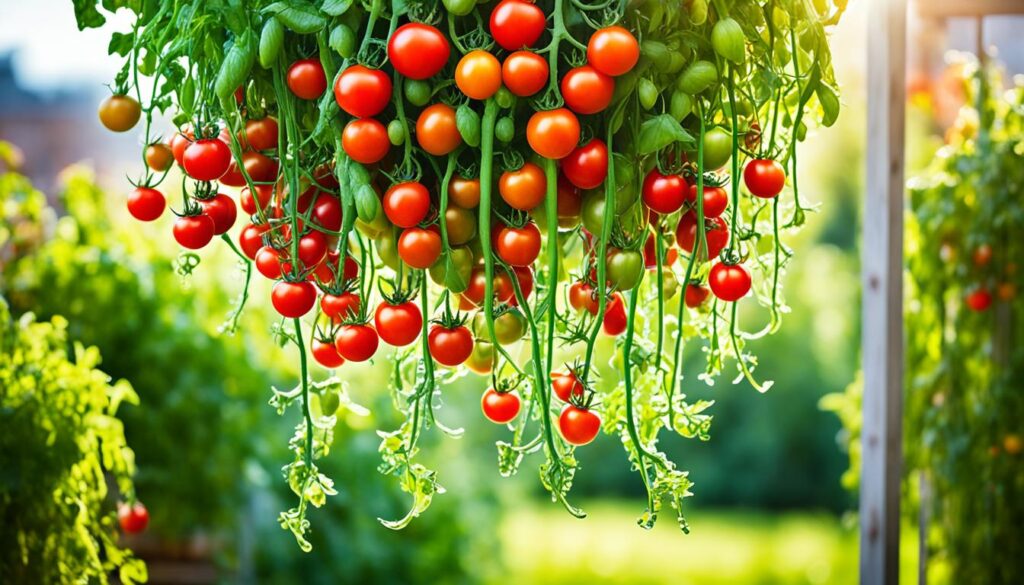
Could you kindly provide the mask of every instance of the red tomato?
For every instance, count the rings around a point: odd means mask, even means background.
[[[430,208],[430,195],[427,189],[421,182],[405,182],[392,185],[385,194],[382,202],[384,211],[388,219],[397,226],[403,228],[413,227],[425,220]]]
[[[161,216],[166,206],[166,202],[165,198],[161,192],[155,189],[148,187],[141,186],[135,188],[129,195],[127,202],[127,207],[130,214],[139,221],[153,221]]]
[[[473,348],[473,339],[470,330],[462,325],[451,328],[445,327],[436,323],[431,329],[428,336],[428,344],[431,356],[440,364],[453,367],[461,364],[471,355]]]
[[[395,306],[383,301],[378,307],[375,313],[374,320],[376,329],[381,339],[390,345],[397,347],[406,346],[414,342],[419,336],[423,323],[422,315],[418,306],[412,302],[405,302]]]
[[[328,230],[335,231],[340,230],[342,223],[342,209],[338,197],[332,194],[320,192],[317,196],[313,204],[313,208],[311,216],[315,223]]]
[[[316,302],[317,294],[315,286],[308,281],[296,282],[279,281],[274,285],[271,296],[272,304],[277,312],[285,318],[299,318],[309,312]]]
[[[253,182],[258,183],[269,183],[276,180],[279,168],[278,162],[274,159],[255,151],[244,152],[242,156],[243,164],[245,171]],[[242,178],[242,185],[246,184],[243,176]]]
[[[231,162],[231,152],[227,145],[218,139],[200,139],[188,145],[183,154],[182,163],[186,173],[192,178],[201,181],[213,181],[218,179],[226,173]]]
[[[502,226],[498,232],[495,242],[498,256],[505,262],[514,267],[525,267],[531,265],[539,255],[541,248],[541,234],[536,225],[532,221],[519,228],[510,226]]]
[[[339,323],[359,316],[361,305],[360,297],[352,292],[343,292],[338,295],[326,293],[322,296],[320,302],[321,310],[334,321]]]
[[[487,419],[497,424],[504,424],[510,422],[518,415],[521,405],[521,400],[519,396],[515,391],[505,392],[499,392],[493,388],[490,388],[483,393],[481,401],[482,412]]]
[[[570,286],[569,293],[569,301],[571,306],[577,311],[587,310],[592,315],[596,316],[599,308],[599,302],[595,296],[594,289],[590,284],[580,281],[576,281]]]
[[[576,113],[583,114],[594,114],[605,110],[611,103],[615,87],[615,82],[611,77],[602,73],[588,64],[571,69],[563,78],[561,84],[561,90],[567,106]]]
[[[540,156],[551,159],[560,159],[569,155],[577,147],[580,137],[580,125],[575,115],[565,107],[559,109],[535,112],[531,117],[527,126],[527,139],[532,149]]]
[[[450,181],[448,191],[450,201],[456,205],[465,209],[470,209],[474,208],[479,204],[480,198],[480,182],[478,178],[470,179],[457,176]]]
[[[736,264],[730,265],[719,261],[712,268],[708,276],[708,282],[712,292],[720,299],[729,302],[737,301],[749,292],[752,284],[750,274],[742,265]]]
[[[364,118],[350,121],[345,127],[342,136],[342,142],[344,150],[352,159],[364,164],[373,164],[384,158],[391,146],[385,126],[375,119],[371,118]]]
[[[577,224],[580,219],[582,208],[582,196],[579,190],[563,176],[559,176],[557,187],[557,214],[561,224],[567,224],[562,227],[571,227]]]
[[[986,310],[992,305],[992,297],[989,291],[983,288],[978,288],[970,293],[965,297],[965,301],[969,309],[976,312],[981,312]]]
[[[646,240],[643,254],[644,256],[645,267],[652,270],[657,268],[656,245],[656,240],[655,235],[651,232]],[[678,258],[678,251],[673,247],[669,246],[664,250],[663,266],[672,266]],[[667,242],[665,245],[668,246]]]
[[[525,211],[532,210],[544,201],[546,194],[546,177],[544,171],[537,165],[531,162],[527,162],[517,170],[510,170],[503,172],[499,180],[499,192],[503,200],[513,208]]]
[[[486,276],[484,268],[478,266],[473,269],[467,290],[461,296],[475,307],[483,305],[486,292]],[[511,280],[503,270],[495,270],[492,289],[495,299],[499,302],[509,302],[514,296],[514,291]]]
[[[319,58],[307,58],[295,62],[288,68],[286,82],[292,93],[301,99],[308,100],[314,100],[319,98],[327,88],[327,81],[325,72]]]
[[[534,4],[520,0],[503,0],[492,11],[489,24],[491,34],[497,43],[505,49],[511,51],[532,46],[540,37],[546,26],[546,17],[542,10]]]
[[[186,129],[185,132],[179,132],[174,134],[170,141],[170,145],[174,159],[179,166],[183,166],[183,156],[186,149],[194,140],[194,135],[191,129]]]
[[[606,334],[612,336],[617,336],[625,332],[627,325],[627,318],[624,300],[620,293],[613,293],[606,305],[605,312],[602,322],[603,329]]]
[[[275,248],[266,244],[258,250],[255,256],[254,261],[257,271],[270,280],[275,280],[280,278],[282,274],[281,257],[281,253]]]
[[[647,174],[642,187],[642,195],[644,204],[653,211],[667,215],[679,210],[682,206],[686,199],[686,181],[679,175],[664,175],[655,167]]]
[[[245,177],[239,169],[237,162],[232,158],[227,171],[218,181],[221,185],[235,187],[242,187],[246,185]]]
[[[328,245],[326,235],[321,232],[315,230],[311,230],[299,238],[298,247],[298,256],[305,268],[311,268],[321,263],[327,255]]]
[[[972,260],[975,266],[980,268],[989,264],[993,255],[993,251],[991,245],[987,244],[981,244],[972,252]]]
[[[237,215],[237,208],[232,198],[225,194],[220,193],[210,199],[200,200],[199,202],[204,214],[208,216],[213,220],[214,226],[214,235],[219,235],[225,233],[234,225]]]
[[[708,253],[707,258],[716,258],[729,241],[729,230],[727,225],[721,217],[705,220],[705,237],[707,241]],[[695,242],[699,236],[697,232],[697,219],[694,212],[690,211],[683,214],[677,227],[676,234],[676,241],[680,248],[689,253],[693,253]]]
[[[254,224],[250,223],[243,228],[239,236],[239,244],[244,254],[250,259],[254,259],[258,251],[263,245],[263,234],[268,231],[269,226],[265,224]]]
[[[369,360],[375,353],[379,345],[379,338],[377,332],[367,324],[350,324],[341,326],[336,336],[335,343],[339,354],[345,359],[352,362],[363,362]]]
[[[121,530],[128,534],[137,534],[142,532],[147,528],[149,520],[149,513],[145,506],[140,502],[135,502],[132,506],[122,502],[118,507],[118,519]]]
[[[479,100],[485,100],[493,96],[500,89],[502,80],[502,67],[496,57],[486,51],[477,49],[471,51],[461,58],[455,69],[455,79],[457,87],[469,98]]]
[[[243,187],[240,193],[240,204],[244,212],[249,215],[253,215],[257,213],[257,203],[254,199],[251,190],[247,187]],[[272,200],[274,192],[274,185],[255,185],[256,198],[258,199],[259,205],[265,211]]]
[[[564,407],[559,418],[559,429],[563,437],[568,443],[578,446],[586,445],[595,439],[600,430],[601,420],[599,416],[591,410],[570,404]]]
[[[322,366],[330,369],[337,368],[344,364],[344,359],[338,352],[335,344],[330,342],[325,342],[314,338],[311,345],[311,353],[315,360]]]
[[[608,163],[608,148],[602,140],[595,138],[576,148],[566,157],[561,162],[561,168],[566,178],[574,185],[582,189],[593,189],[598,187],[607,179]]]
[[[710,290],[706,287],[694,284],[690,284],[686,287],[684,299],[686,305],[691,308],[696,308],[704,304],[710,293]]]
[[[450,53],[450,46],[444,35],[435,27],[419,23],[408,23],[398,28],[392,35],[388,42],[387,51],[389,60],[398,73],[410,79],[426,79],[440,72],[448,60]]]
[[[244,133],[244,139],[243,144],[254,150],[259,151],[274,149],[278,147],[279,129],[277,120],[269,115],[261,119],[251,120],[246,122]]]
[[[705,185],[703,195],[703,212],[706,218],[716,218],[722,215],[729,205],[729,195],[725,189],[721,187]],[[687,192],[686,199],[690,204],[696,214],[696,207],[697,185],[691,185]]]
[[[520,97],[529,97],[543,89],[547,83],[550,71],[546,60],[538,54],[528,51],[516,51],[507,57],[502,66],[502,81],[511,93]]]
[[[534,287],[534,278],[533,271],[528,267],[512,267],[514,272],[519,286],[520,291],[524,299],[529,299]],[[509,299],[509,304],[513,306],[518,306],[518,301],[513,288],[513,294],[511,299]]]
[[[584,388],[582,384],[572,372],[561,373],[552,371],[551,375],[552,387],[557,397],[564,402],[569,402],[571,395],[581,399],[584,394]]]
[[[786,175],[782,165],[775,160],[765,159],[754,159],[748,163],[743,173],[744,181],[751,194],[761,198],[774,198],[781,192],[785,185]]]
[[[209,217],[205,215],[195,215],[193,216],[184,216],[177,218],[173,226],[173,234],[176,241],[182,246],[189,249],[199,249],[207,245],[213,238],[215,229],[213,220]]]
[[[611,26],[596,31],[589,40],[587,50],[587,57],[588,63],[601,72],[612,77],[622,75],[630,71],[636,64],[640,56],[639,44],[633,35],[626,29],[620,26]]]
[[[444,156],[457,148],[462,142],[462,137],[456,126],[456,114],[454,109],[446,104],[438,103],[425,108],[421,113],[416,122],[416,135],[418,143],[425,151],[436,156]]]
[[[348,67],[336,80],[333,90],[337,103],[342,110],[351,115],[358,118],[373,117],[382,112],[387,106],[391,98],[392,90],[392,83],[387,74],[378,69],[371,69],[359,64]]]
[[[428,228],[413,227],[405,229],[401,234],[397,244],[399,257],[408,265],[413,268],[424,269],[428,268],[435,263],[440,256],[442,249],[442,244],[439,232],[435,225]]]

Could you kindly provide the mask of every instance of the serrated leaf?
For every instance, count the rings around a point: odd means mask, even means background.
[[[642,155],[659,151],[675,142],[694,143],[694,137],[690,134],[669,114],[662,114],[644,121],[640,129],[638,144],[638,153]]]

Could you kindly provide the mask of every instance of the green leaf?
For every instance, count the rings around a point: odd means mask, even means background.
[[[217,97],[222,101],[230,99],[236,89],[244,83],[247,78],[255,60],[254,42],[251,32],[246,32],[229,50],[221,64],[214,86],[214,91]]]
[[[642,155],[656,152],[676,142],[691,143],[695,142],[694,137],[690,134],[669,114],[663,114],[644,121],[640,129],[638,144],[638,153]]]
[[[816,94],[823,111],[822,124],[827,127],[832,126],[837,120],[840,110],[840,104],[838,96],[835,90],[829,85],[820,81],[816,90]]]
[[[97,28],[105,24],[106,18],[98,11],[94,0],[74,0],[73,4],[77,25],[80,31],[88,28]]]
[[[461,104],[456,111],[456,122],[457,128],[466,144],[474,148],[479,146],[481,138],[480,117],[476,111],[467,104]]]
[[[108,54],[112,55],[116,54],[123,57],[128,55],[131,51],[133,46],[133,35],[128,33],[113,32],[108,47]]]
[[[327,22],[316,7],[304,0],[287,0],[273,3],[264,8],[261,12],[272,14],[278,18],[286,27],[299,34],[311,34],[325,27]]]
[[[352,0],[324,0],[321,6],[321,11],[332,16],[339,16],[345,13],[352,5]]]

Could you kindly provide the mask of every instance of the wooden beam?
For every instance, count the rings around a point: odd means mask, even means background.
[[[1024,15],[1024,0],[914,0],[914,6],[916,13],[922,17],[939,18],[962,17],[978,17],[994,15]]]
[[[907,0],[869,0],[869,14],[874,15],[868,34],[868,135],[866,165],[867,170],[862,247],[862,354],[864,378],[862,442],[863,459],[860,499],[860,584],[865,585],[897,585],[899,576],[900,485],[902,460],[903,342],[903,245],[906,42]]]

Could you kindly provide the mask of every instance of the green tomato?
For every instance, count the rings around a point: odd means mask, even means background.
[[[504,143],[510,142],[514,137],[514,123],[510,117],[502,117],[496,122],[495,131],[495,137],[500,141]]]
[[[392,230],[387,230],[375,240],[375,251],[385,265],[397,271],[400,264],[400,258],[397,251],[397,243]]]
[[[430,100],[432,96],[432,88],[428,81],[420,80],[414,80],[408,79],[404,81],[404,91],[406,99],[412,104],[419,107],[426,105]]]
[[[650,79],[643,78],[638,82],[637,92],[640,104],[645,110],[649,110],[654,106],[657,101],[658,95],[658,89]]]
[[[395,119],[388,123],[387,132],[391,144],[398,146],[404,143],[405,137],[405,130],[400,120]]]
[[[607,262],[607,277],[618,290],[632,290],[639,284],[643,275],[644,265],[642,254],[634,250],[618,250],[609,255]]]
[[[701,60],[693,63],[684,71],[677,81],[677,89],[692,96],[696,95],[712,86],[718,79],[718,73],[715,64],[708,61]]]
[[[503,109],[508,109],[513,105],[515,97],[508,89],[503,86],[501,86],[495,95],[495,100],[498,106]]]
[[[604,224],[604,218],[605,198],[603,193],[598,191],[593,191],[586,194],[583,199],[581,216],[583,225],[585,229],[596,236],[600,235]]]
[[[526,334],[526,320],[517,310],[511,310],[494,318],[495,337],[500,345],[505,346],[519,341]],[[491,341],[485,317],[483,313],[478,312],[474,318],[473,324],[474,334],[477,339],[487,342]]]
[[[464,364],[468,368],[472,371],[480,375],[486,375],[490,373],[494,366],[496,361],[495,351],[492,344],[478,339],[475,343],[471,354]]]
[[[737,21],[729,17],[719,20],[714,26],[712,32],[712,45],[716,53],[723,58],[738,64],[743,62],[745,55],[745,36],[741,27]]]
[[[453,293],[462,293],[467,289],[470,281],[473,265],[474,255],[468,246],[460,246],[451,248],[451,254],[442,254],[438,261],[428,269],[428,274],[435,283],[443,286]]]
[[[663,298],[667,300],[673,298],[678,293],[679,287],[679,283],[675,274],[670,267],[664,266],[662,269],[662,289]]]
[[[334,390],[325,390],[320,396],[320,410],[323,416],[331,416],[335,414],[340,406],[340,398],[338,392]]]
[[[677,90],[672,95],[669,110],[672,117],[681,123],[692,111],[693,99],[687,94]]]
[[[476,0],[443,0],[443,4],[450,13],[457,16],[464,16],[470,13],[476,5]]]
[[[730,132],[721,127],[715,127],[705,133],[703,145],[703,154],[705,171],[717,170],[726,164],[730,159],[732,155],[732,136]]]

